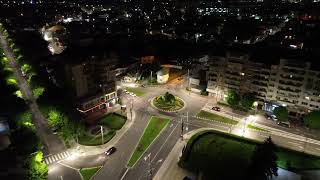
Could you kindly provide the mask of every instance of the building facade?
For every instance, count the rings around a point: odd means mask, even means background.
[[[279,106],[287,106],[290,114],[293,117],[298,117],[302,114],[320,108],[320,71],[312,68],[311,64],[312,63],[294,60],[280,59],[278,63],[268,64],[261,62],[256,62],[249,60],[249,56],[241,54],[236,55],[228,53],[225,57],[211,57],[209,62],[209,69],[207,72],[208,85],[207,90],[211,96],[215,96],[219,99],[223,99],[226,95],[227,91],[231,89],[241,94],[249,92],[255,95],[259,103],[263,106],[264,110],[273,110],[274,107]]]
[[[66,76],[68,81],[67,83],[71,91],[73,98],[76,103],[77,109],[82,115],[86,117],[99,112],[106,112],[109,107],[113,106],[116,102],[117,98],[116,87],[116,72],[115,72],[118,61],[117,57],[105,56],[100,57],[92,56],[78,63],[67,64],[65,67]]]

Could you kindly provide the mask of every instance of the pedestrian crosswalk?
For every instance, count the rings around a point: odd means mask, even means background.
[[[67,151],[59,153],[58,154],[50,155],[44,158],[44,163],[45,161],[46,165],[52,164],[53,163],[64,159],[70,156],[70,153]]]

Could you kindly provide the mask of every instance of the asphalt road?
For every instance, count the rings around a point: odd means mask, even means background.
[[[202,120],[195,118],[196,113],[200,111],[205,104],[212,100],[210,97],[202,97],[186,91],[173,88],[162,88],[156,87],[154,88],[145,88],[145,90],[149,92],[144,96],[134,98],[126,96],[127,109],[130,107],[130,99],[134,99],[133,106],[135,114],[135,120],[131,127],[120,139],[114,146],[118,149],[115,153],[101,161],[104,166],[94,178],[95,180],[116,179],[136,180],[143,179],[150,179],[151,176],[154,176],[177,141],[180,137],[181,133],[181,118],[183,118],[184,124],[184,133],[201,128],[212,128],[221,131],[234,133],[240,135],[243,131],[243,129],[240,122],[238,126],[232,126],[214,121]],[[146,152],[142,156],[140,160],[131,168],[126,167],[127,163],[137,144],[152,115],[170,118],[171,121],[154,142],[150,146]],[[276,144],[300,151],[319,154],[320,150],[320,145],[312,144],[290,138],[267,133],[246,130],[243,136],[263,140],[270,135]],[[186,106],[180,113],[171,113],[163,112],[153,109],[150,105],[151,98],[164,93],[168,91],[182,98],[186,102]],[[93,161],[97,161],[101,155],[97,155],[95,156],[88,157],[83,160],[67,162],[63,161],[64,164],[74,168],[87,167],[94,165]],[[67,177],[70,176],[72,170],[66,166],[63,174]],[[189,116],[188,121],[186,117],[187,111]],[[73,179],[78,179],[75,174]],[[54,179],[59,177],[56,175]],[[150,158],[147,157],[150,153]]]
[[[33,122],[36,128],[37,133],[45,147],[44,153],[47,154],[53,154],[58,153],[65,150],[66,149],[63,143],[58,137],[57,135],[54,135],[48,124],[46,119],[44,118],[39,109],[36,100],[34,99],[32,91],[28,83],[24,77],[23,76],[19,65],[16,61],[15,57],[5,38],[1,32],[0,33],[0,44],[6,56],[9,60],[9,64],[14,71],[14,75],[17,79],[18,85],[22,93],[24,98],[26,101],[33,116]]]

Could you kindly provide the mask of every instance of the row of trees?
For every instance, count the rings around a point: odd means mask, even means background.
[[[36,74],[32,66],[25,61],[23,55],[21,55],[21,51],[10,37],[7,31],[4,27],[2,23],[0,23],[0,32],[3,34],[7,41],[9,46],[11,49],[15,57],[17,62],[20,67],[20,70],[23,76],[25,77],[31,88],[35,99],[36,99],[44,93],[45,89],[34,80],[34,78]],[[1,67],[5,72],[5,76],[7,84],[16,88],[16,91],[13,93],[18,97],[24,99],[23,95],[20,89],[19,90],[18,82],[15,76],[14,75],[14,70],[11,68],[10,63],[8,58],[4,56],[3,50],[0,50],[0,55]]]
[[[231,107],[235,107],[239,105],[240,105],[247,110],[251,109],[253,107],[255,100],[255,99],[254,95],[250,93],[246,93],[241,96],[243,97],[240,97],[240,96],[237,92],[233,90],[229,90],[227,94],[226,101]]]
[[[9,147],[0,153],[1,159],[6,163],[2,163],[4,167],[0,166],[1,170],[4,169],[4,173],[10,169],[16,169],[16,173],[8,175],[12,179],[47,179],[48,170],[46,165],[43,161],[43,155],[41,151],[42,145],[36,133],[36,130],[32,122],[32,114],[27,111],[23,113],[17,113],[18,115],[14,118],[10,113],[8,118],[11,119],[10,124],[11,131],[10,136],[11,143]],[[20,50],[14,43],[1,22],[0,25],[0,32],[5,37],[8,44],[11,49],[20,68],[21,73],[26,79],[32,89],[34,98],[36,99],[43,94],[44,88],[38,85],[34,79],[36,74],[32,67],[25,62]],[[18,86],[18,82],[14,74],[14,69],[11,68],[10,61],[7,57],[5,57],[3,49],[0,48],[0,68],[3,70],[2,74],[9,90],[8,93],[13,93],[14,96],[10,96],[11,100],[16,103],[16,97],[26,100]],[[24,105],[15,107],[15,111],[20,111],[22,107],[23,109]]]

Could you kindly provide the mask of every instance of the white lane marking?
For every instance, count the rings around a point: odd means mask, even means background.
[[[170,124],[170,128],[173,127],[173,124]]]
[[[120,180],[123,180],[127,173],[129,169],[126,169],[126,170],[122,176]]]
[[[47,164],[49,164],[47,157],[45,160],[45,164],[49,165]]]
[[[80,170],[78,169],[68,165],[61,162],[57,162],[63,166],[76,170]]]
[[[162,149],[168,140],[169,138],[175,130],[177,128],[178,124],[176,124],[176,125],[172,131],[166,139],[165,141],[161,146],[159,150],[155,155],[151,161],[152,163],[154,160]]]
[[[59,159],[63,159],[64,158],[60,152],[58,155]]]
[[[63,176],[60,176],[60,179],[63,180]]]

